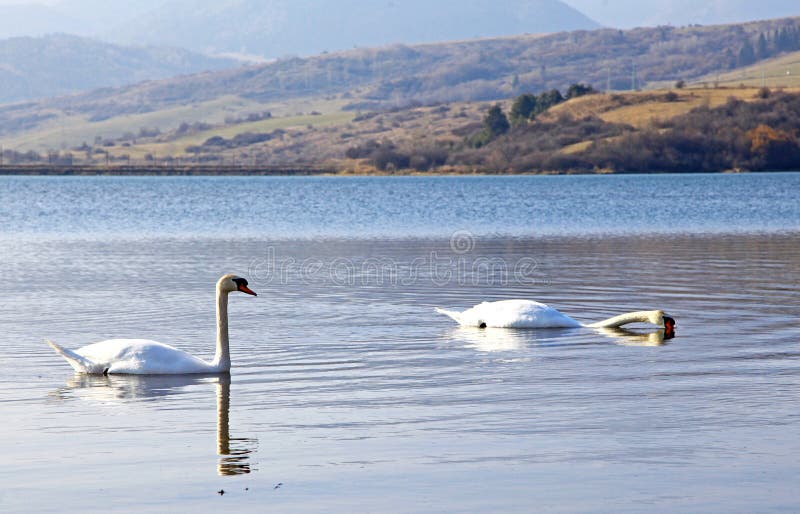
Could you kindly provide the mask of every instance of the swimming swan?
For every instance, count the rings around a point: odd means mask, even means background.
[[[437,312],[447,315],[462,326],[484,328],[575,328],[579,327],[598,328],[617,328],[627,324],[640,322],[652,324],[663,328],[668,337],[674,333],[675,319],[660,310],[631,312],[617,316],[592,324],[583,324],[545,304],[529,300],[504,300],[506,301],[488,302],[482,303],[462,312],[451,311],[437,308]]]
[[[215,356],[213,362],[207,362],[179,349],[155,341],[136,339],[115,339],[98,342],[73,351],[66,349],[51,341],[46,341],[54,350],[66,359],[76,372],[90,374],[128,374],[147,375],[228,373],[231,365],[229,348],[227,307],[229,293],[239,291],[254,296],[258,295],[248,288],[248,281],[234,275],[225,275],[216,283],[217,307],[217,339]]]

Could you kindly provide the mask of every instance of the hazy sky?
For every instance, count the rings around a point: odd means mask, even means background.
[[[725,23],[786,16],[800,16],[800,1],[796,0],[594,0],[562,0],[603,25],[622,28],[663,24],[683,25],[693,23]],[[88,12],[100,5],[108,7],[107,3],[96,0],[0,0],[0,5],[67,4],[78,6],[80,11]],[[122,10],[129,14],[135,13],[148,4],[156,6],[159,2],[145,2],[117,3],[116,10],[124,6]]]
[[[662,24],[683,25],[698,23],[702,24],[729,23],[761,19],[791,16],[800,16],[800,1],[792,0],[649,0],[562,0],[596,21],[607,26],[625,28],[637,26],[649,26]]]

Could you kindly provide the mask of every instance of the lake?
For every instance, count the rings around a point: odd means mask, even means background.
[[[796,488],[800,472],[800,329],[797,312],[800,301],[800,173],[780,174],[514,177],[224,178],[0,177],[0,253],[6,292],[0,300],[0,410],[2,446],[0,512],[215,512],[224,509],[246,512],[737,512],[794,511],[800,508]],[[149,337],[210,359],[214,350],[214,282],[228,271],[247,277],[259,298],[232,295],[230,309],[233,368],[230,377],[91,377],[78,375],[42,341],[48,337],[71,349],[112,337]],[[629,331],[460,329],[433,308],[464,309],[482,301],[525,297],[545,302],[582,321],[596,321],[625,311],[660,308],[677,318],[677,336],[667,341],[643,325]]]

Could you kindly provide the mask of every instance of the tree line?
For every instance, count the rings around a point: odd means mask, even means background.
[[[523,93],[514,99],[508,117],[502,110],[499,104],[494,105],[484,117],[481,129],[470,136],[467,140],[467,144],[473,148],[479,148],[489,143],[498,137],[508,132],[510,128],[523,126],[532,121],[539,115],[547,111],[552,107],[571,99],[598,92],[590,85],[575,83],[570,86],[564,95],[557,89],[552,89],[536,95],[532,93]]]
[[[785,52],[791,52],[800,50],[800,27],[792,25],[771,31],[761,32],[754,41],[749,38],[745,40],[735,60],[731,60],[730,68],[748,66]]]

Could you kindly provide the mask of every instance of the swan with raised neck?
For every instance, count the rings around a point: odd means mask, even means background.
[[[92,344],[73,351],[66,349],[51,341],[47,341],[54,350],[65,358],[76,372],[91,374],[180,374],[229,373],[231,366],[228,323],[228,295],[233,292],[241,292],[254,296],[258,295],[249,289],[247,280],[232,274],[221,276],[216,285],[216,308],[217,326],[216,349],[214,359],[208,362],[169,345],[154,341],[139,339],[112,339]]]

